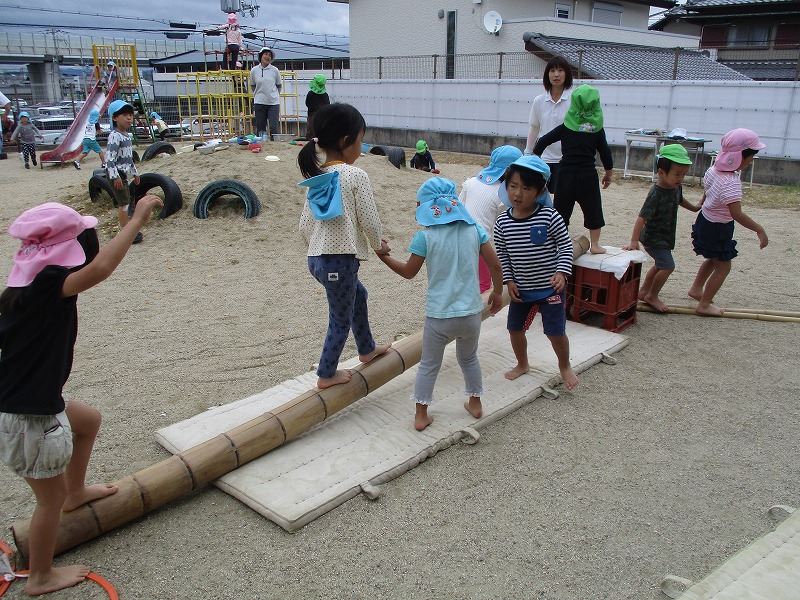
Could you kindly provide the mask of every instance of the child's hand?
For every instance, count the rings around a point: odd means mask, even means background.
[[[567,285],[567,276],[560,272],[556,272],[551,278],[550,282],[552,286],[557,293],[560,293],[566,289]]]
[[[611,178],[613,171],[610,170],[606,170],[602,179],[602,189],[607,189],[611,183]]]
[[[136,204],[134,214],[131,218],[132,221],[137,220],[142,224],[146,223],[150,218],[154,209],[163,207],[163,202],[159,197],[149,194],[142,197]]]
[[[766,233],[763,228],[756,231],[759,241],[759,245],[760,249],[765,248],[768,244],[768,237]]]
[[[503,307],[502,294],[494,292],[490,293],[488,300],[488,304],[490,311],[491,315],[497,314]]]
[[[622,249],[627,251],[634,250],[638,250],[640,249],[639,242],[636,240],[632,240],[629,245],[623,246],[623,248]]]
[[[381,248],[375,251],[376,255],[381,256],[387,256],[390,254],[391,250],[386,240],[382,238],[381,243]]]
[[[123,190],[124,189],[124,185],[121,179],[122,178],[118,178],[113,180],[113,184],[115,189],[119,190]]]
[[[510,299],[515,302],[521,302],[521,297],[520,299],[519,291],[515,282],[510,281],[506,284]]]

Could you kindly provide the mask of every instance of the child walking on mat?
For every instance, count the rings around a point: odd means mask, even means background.
[[[337,370],[338,363],[350,330],[352,329],[361,362],[365,363],[389,350],[391,343],[375,344],[368,321],[367,292],[358,276],[360,261],[367,260],[371,248],[378,255],[388,253],[389,249],[381,237],[381,224],[368,176],[364,171],[351,165],[359,158],[366,124],[360,112],[351,105],[336,103],[321,107],[314,118],[316,136],[303,147],[297,157],[301,173],[308,179],[298,184],[309,188],[299,227],[302,236],[308,244],[308,266],[313,277],[325,288],[329,309],[329,324],[317,371],[318,379],[317,386],[321,389],[350,381],[351,373],[347,370]]]
[[[41,595],[78,584],[86,578],[90,568],[80,565],[57,568],[52,564],[61,512],[72,511],[85,503],[117,493],[117,487],[112,484],[85,485],[85,477],[93,445],[101,423],[100,412],[76,400],[65,401],[62,389],[70,375],[78,326],[77,295],[107,279],[122,260],[137,232],[148,220],[154,208],[163,204],[158,197],[147,195],[139,202],[128,227],[100,250],[96,230],[96,217],[81,215],[69,207],[51,201],[25,211],[10,226],[9,233],[21,241],[5,290],[0,296],[0,461],[24,479],[37,497],[29,532],[29,576],[25,591],[30,595]]]
[[[456,339],[456,355],[465,380],[465,394],[469,397],[463,406],[475,419],[483,415],[481,400],[483,388],[481,369],[477,354],[483,304],[478,288],[478,255],[485,260],[492,277],[493,289],[488,301],[492,315],[502,309],[502,270],[487,233],[457,200],[455,182],[442,178],[434,177],[425,182],[418,191],[417,198],[416,220],[424,229],[416,233],[409,248],[411,255],[405,263],[384,254],[379,258],[396,273],[411,280],[427,261],[428,287],[421,359],[417,374],[413,398],[416,402],[415,429],[422,431],[434,421],[427,408],[433,403],[433,391],[446,345]]]
[[[735,222],[755,232],[761,249],[767,246],[768,238],[764,229],[741,210],[742,188],[739,172],[751,165],[757,152],[766,147],[760,141],[756,133],[748,129],[739,128],[729,132],[721,139],[721,150],[713,166],[708,169],[704,177],[705,192],[701,210],[692,229],[693,246],[695,253],[705,258],[688,293],[690,297],[698,301],[695,313],[705,316],[722,316],[725,310],[714,305],[713,301],[731,269],[731,261],[738,253],[733,235]]]
[[[549,175],[549,167],[538,156],[524,156],[510,165],[503,177],[504,184],[499,188],[499,195],[504,204],[510,208],[499,216],[495,225],[494,241],[511,301],[508,313],[508,329],[517,365],[504,376],[512,381],[530,370],[527,353],[526,332],[537,313],[541,311],[543,328],[556,354],[563,382],[568,391],[573,389],[580,383],[570,364],[569,340],[566,334],[566,313],[565,306],[567,278],[572,272],[573,246],[563,219],[551,206],[551,201],[546,185]]]
[[[638,250],[640,241],[644,246],[644,250],[654,259],[654,265],[647,273],[640,287],[638,298],[660,312],[668,312],[668,307],[659,297],[660,292],[675,267],[674,259],[671,252],[675,246],[678,206],[696,212],[700,210],[700,205],[692,204],[684,199],[681,185],[691,165],[691,161],[685,148],[679,144],[669,144],[662,147],[658,155],[657,166],[658,181],[651,189],[635,223],[630,244],[622,249],[627,250]]]

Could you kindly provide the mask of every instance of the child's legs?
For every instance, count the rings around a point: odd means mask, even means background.
[[[100,428],[102,419],[99,411],[92,407],[83,403],[75,401],[70,401],[65,410],[72,429],[73,439],[73,453],[65,472],[68,494],[73,495],[82,494],[85,486],[85,480],[88,464],[97,434]]]
[[[366,289],[358,278],[358,273],[360,262],[354,259],[354,269],[353,273],[355,290],[354,307],[351,318],[351,328],[353,332],[356,345],[359,355],[367,355],[375,350],[376,344],[371,331],[368,315],[368,294]]]
[[[649,270],[641,287],[640,292],[640,299],[656,299],[671,273],[674,271],[675,265],[674,259],[670,250],[665,248],[659,248],[645,247],[646,252],[654,259],[654,266]]]
[[[65,475],[61,474],[50,478],[42,479],[24,478],[33,491],[36,497],[36,505],[30,522],[29,537],[29,553],[28,564],[32,578],[39,574],[48,573],[51,569],[62,508],[67,496],[67,487]]]
[[[448,327],[450,319],[438,319],[426,316],[423,333],[422,353],[415,382],[415,386],[412,399],[419,405],[430,405],[433,401],[433,391],[438,373],[441,367],[444,350],[447,344],[453,340],[454,336]]]
[[[507,328],[509,332],[512,349],[517,360],[517,366],[515,370],[522,370],[517,376],[527,371],[529,367],[527,353],[527,344],[526,333],[537,313],[539,308],[536,302],[511,302],[508,309]]]
[[[22,143],[21,146],[24,161],[27,163],[31,157],[35,157],[35,148],[34,144],[30,143]]]
[[[490,271],[483,258],[479,256],[479,287],[480,293],[482,293],[489,289],[493,287]]]
[[[731,261],[712,260],[712,270],[705,284],[700,302],[700,306],[706,306],[712,304],[716,294],[722,286],[731,269]]]
[[[329,324],[316,374],[321,378],[332,378],[336,372],[339,360],[351,328],[356,296],[356,275],[353,271],[356,260],[354,255],[325,255],[308,258],[309,270],[318,282],[325,287],[329,310]]]
[[[465,382],[465,392],[467,396],[480,397],[483,392],[483,384],[481,367],[477,354],[482,319],[480,314],[476,314],[448,319],[456,329],[456,357],[463,374]]]
[[[689,296],[699,301],[703,294],[703,290],[707,281],[714,269],[714,265],[715,261],[711,259],[705,259],[698,270],[694,281],[688,293]]]

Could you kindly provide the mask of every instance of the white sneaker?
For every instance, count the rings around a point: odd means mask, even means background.
[[[72,160],[73,164],[76,169],[79,170],[81,169],[81,165],[80,164],[77,160]]]

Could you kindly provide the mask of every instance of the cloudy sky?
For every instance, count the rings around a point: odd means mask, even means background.
[[[106,0],[86,0],[65,2],[61,0],[0,0],[0,30],[11,32],[22,31],[40,31],[55,27],[65,32],[85,35],[94,29],[98,34],[110,37],[143,37],[141,32],[120,32],[104,31],[105,28],[136,29],[169,29],[169,22],[195,23],[204,28],[225,23],[226,13],[222,12],[220,0],[133,0],[129,2],[110,2]],[[251,17],[248,11],[239,17],[240,24],[259,30],[266,29],[277,37],[287,37],[278,32],[307,32],[319,34],[348,35],[348,5],[324,0],[240,0],[240,4],[259,5],[256,16]],[[89,28],[82,31],[68,29],[69,25]],[[20,24],[34,24],[42,27],[15,27]]]

